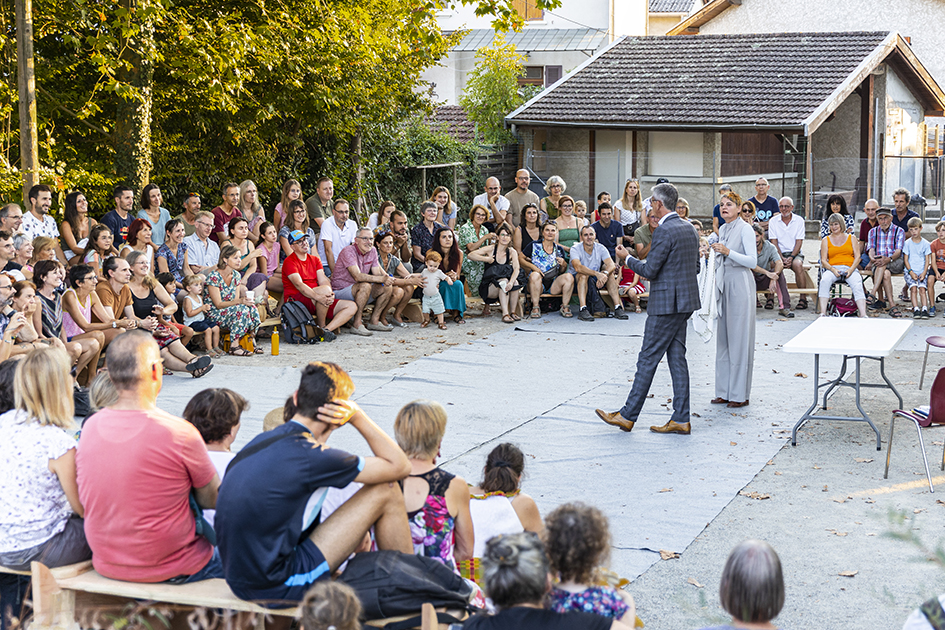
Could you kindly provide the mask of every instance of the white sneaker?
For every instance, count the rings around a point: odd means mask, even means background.
[[[367,330],[364,326],[360,326],[354,327],[354,326],[348,331],[352,334],[363,336],[373,336],[373,332]]]

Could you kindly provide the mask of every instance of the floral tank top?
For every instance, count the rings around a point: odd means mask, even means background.
[[[458,573],[457,565],[454,559],[454,537],[455,519],[448,512],[445,493],[455,476],[439,468],[424,473],[410,476],[425,480],[429,486],[429,492],[424,504],[419,510],[408,513],[408,517],[415,554],[433,558]]]

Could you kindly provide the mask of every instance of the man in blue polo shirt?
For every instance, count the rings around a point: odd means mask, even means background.
[[[603,202],[599,204],[598,212],[600,220],[592,224],[597,236],[597,241],[603,245],[607,250],[611,258],[615,258],[615,250],[617,246],[623,244],[623,226],[618,222],[613,220],[613,210],[610,202]]]
[[[767,230],[769,221],[773,218],[779,215],[779,204],[777,200],[767,194],[770,187],[768,182],[765,177],[761,177],[756,180],[755,188],[757,194],[750,200],[755,205],[756,211],[756,220],[763,229]]]
[[[236,596],[277,606],[298,603],[315,581],[326,579],[350,556],[373,526],[378,548],[413,553],[413,547],[402,492],[395,482],[410,474],[409,460],[393,439],[386,434],[349,398],[355,388],[348,374],[334,363],[313,362],[303,369],[299,387],[293,397],[297,410],[293,418],[280,427],[255,437],[228,466],[216,505],[215,527],[226,581]],[[361,434],[375,455],[366,459],[325,445],[330,433],[348,422]],[[328,487],[342,488],[354,480],[365,485],[323,521],[320,517]]]

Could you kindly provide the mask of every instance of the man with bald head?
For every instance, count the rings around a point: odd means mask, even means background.
[[[770,242],[775,245],[781,256],[781,260],[785,269],[791,268],[795,275],[796,283],[798,288],[808,288],[808,276],[803,266],[804,257],[801,251],[805,235],[805,226],[803,218],[793,213],[794,203],[790,197],[783,197],[777,202],[779,213],[768,223],[768,234]],[[802,293],[797,305],[797,309],[802,310],[807,308],[807,296]],[[790,309],[789,298],[785,304]]]
[[[155,403],[163,385],[163,368],[160,349],[150,333],[132,330],[117,336],[109,346],[106,354],[110,377],[118,394],[117,402],[91,416],[83,426],[76,462],[80,501],[85,508],[85,533],[93,554],[94,569],[107,578],[135,582],[163,582],[182,583],[224,577],[219,555],[206,537],[196,534],[189,499],[192,491],[200,507],[214,508],[220,481],[199,431],[191,423],[158,409]]]
[[[533,204],[537,206],[539,202],[539,198],[537,194],[529,189],[530,179],[530,175],[528,169],[521,169],[516,172],[515,180],[517,187],[505,195],[509,203],[509,215],[506,216],[516,228],[521,224],[521,217],[523,208],[529,204]]]
[[[482,205],[490,211],[489,221],[493,223],[496,228],[509,219],[508,212],[510,208],[510,204],[509,200],[501,195],[501,185],[498,179],[494,177],[489,177],[485,183],[485,192],[475,197],[473,201],[473,206],[478,205]]]
[[[755,205],[756,211],[756,220],[765,230],[769,229],[769,222],[777,216],[779,212],[779,202],[768,195],[770,186],[765,177],[759,177],[756,181],[755,187],[756,191],[756,195],[749,200]]]
[[[867,243],[870,231],[879,225],[876,213],[880,206],[877,200],[872,198],[867,200],[864,206],[864,211],[867,217],[861,223],[859,230],[859,239],[861,246]],[[867,250],[863,248],[859,265],[860,270],[872,271],[871,261]]]

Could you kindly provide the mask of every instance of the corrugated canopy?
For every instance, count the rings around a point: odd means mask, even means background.
[[[693,6],[693,0],[650,0],[649,5],[649,13],[676,13],[687,14]]]
[[[524,52],[575,51],[594,52],[607,42],[607,32],[592,28],[565,29],[526,28],[517,33],[511,32],[505,34],[506,42],[515,44],[517,51]],[[497,33],[491,29],[472,29],[453,50],[458,51],[475,51],[483,47],[488,47]]]

